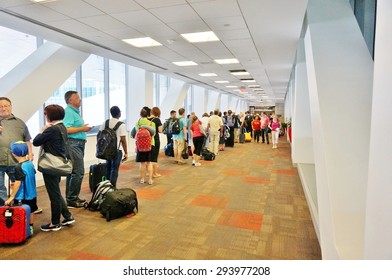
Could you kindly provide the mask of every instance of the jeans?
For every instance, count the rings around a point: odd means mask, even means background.
[[[106,173],[105,175],[107,180],[110,180],[111,183],[115,188],[118,177],[119,169],[121,162],[123,154],[122,150],[118,150],[117,154],[115,158],[111,160],[107,160],[106,165]]]
[[[3,201],[2,203],[8,199],[7,188],[6,190],[5,183],[5,173],[7,173],[8,177],[9,177],[11,182],[14,182],[15,180],[15,166],[0,166],[0,204],[3,199]]]
[[[70,152],[70,157],[72,161],[73,165],[73,169],[71,174],[67,176],[66,181],[66,199],[67,203],[76,203],[79,196],[83,179],[84,173],[84,161],[85,141],[76,139],[69,138],[68,141]]]
[[[266,129],[261,129],[262,142],[264,143],[266,139],[267,144],[269,144],[268,128],[264,128]]]
[[[68,209],[64,199],[61,194],[60,185],[60,181],[61,177],[44,173],[43,172],[43,177],[45,184],[46,189],[50,200],[51,212],[51,223],[55,225],[60,223],[61,214],[62,216],[67,219],[71,218],[72,216]]]

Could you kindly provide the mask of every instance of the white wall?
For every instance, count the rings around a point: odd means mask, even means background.
[[[391,164],[392,154],[392,131],[389,127],[389,122],[391,114],[392,95],[390,90],[392,66],[392,20],[391,16],[392,10],[392,2],[388,0],[379,0],[377,3],[377,17],[375,46],[374,79],[371,121],[369,163],[369,174],[367,187],[365,245],[365,259],[392,259],[392,244],[391,240],[392,232],[392,168]]]

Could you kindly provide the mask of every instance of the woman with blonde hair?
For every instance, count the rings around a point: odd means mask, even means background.
[[[277,146],[279,138],[279,131],[281,127],[281,125],[278,119],[277,115],[274,114],[272,117],[272,121],[268,125],[271,130],[272,140],[272,144],[273,144],[272,148],[275,149],[277,148]]]

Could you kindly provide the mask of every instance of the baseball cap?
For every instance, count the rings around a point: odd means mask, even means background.
[[[15,142],[11,143],[11,152],[17,156],[18,156],[22,157],[27,155],[28,153],[28,147],[26,143],[27,142],[20,141]]]

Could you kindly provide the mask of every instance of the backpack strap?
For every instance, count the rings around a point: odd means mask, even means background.
[[[105,129],[108,129],[109,127],[109,120],[108,118],[105,122]]]
[[[113,128],[114,132],[115,131],[119,128],[119,126],[123,124],[124,123],[120,121],[119,120]]]

